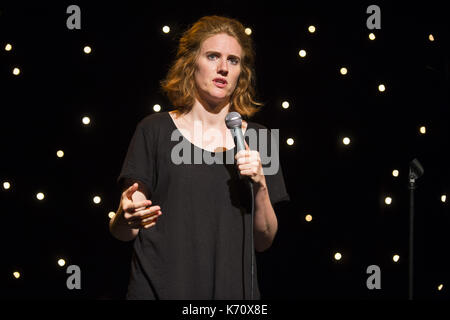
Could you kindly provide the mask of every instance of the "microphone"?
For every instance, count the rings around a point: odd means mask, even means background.
[[[229,128],[231,132],[232,136],[236,138],[236,142],[237,152],[242,151],[240,150],[245,150],[244,138],[241,130],[242,120],[241,115],[237,112],[231,112],[229,113],[228,113],[225,119],[226,124],[227,128]]]

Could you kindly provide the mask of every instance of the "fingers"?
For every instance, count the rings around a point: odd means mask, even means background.
[[[122,193],[122,196],[126,197],[127,199],[132,200],[132,195],[138,188],[138,183],[135,183],[132,185]]]

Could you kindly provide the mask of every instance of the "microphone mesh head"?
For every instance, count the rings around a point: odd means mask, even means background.
[[[237,112],[232,112],[228,113],[225,119],[226,124],[227,128],[231,129],[234,128],[240,128],[242,124],[242,120],[241,115]]]

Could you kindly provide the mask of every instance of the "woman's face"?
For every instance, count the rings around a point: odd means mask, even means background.
[[[206,101],[211,104],[218,104],[229,101],[232,94],[236,86],[241,70],[241,60],[242,48],[235,38],[226,34],[217,34],[206,39],[203,43],[200,49],[200,53],[196,63],[195,78],[196,87],[201,99]]]

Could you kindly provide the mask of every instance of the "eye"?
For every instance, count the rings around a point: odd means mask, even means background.
[[[237,58],[231,58],[229,59],[232,64],[235,65],[239,64],[239,59]]]
[[[218,56],[218,55],[214,53],[210,53],[212,54],[208,54],[207,57],[209,60],[214,60],[219,57]]]

